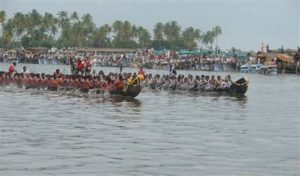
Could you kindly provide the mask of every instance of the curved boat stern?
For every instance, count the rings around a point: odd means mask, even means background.
[[[239,94],[245,94],[247,91],[249,82],[247,77],[243,77],[238,80],[232,83],[231,87],[230,88],[232,93]]]

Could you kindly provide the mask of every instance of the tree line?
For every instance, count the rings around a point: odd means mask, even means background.
[[[164,23],[159,22],[154,25],[153,31],[153,35],[144,27],[132,24],[128,21],[115,20],[111,25],[109,24],[105,24],[99,27],[97,27],[93,20],[92,16],[88,13],[84,14],[80,17],[77,12],[68,13],[67,11],[59,11],[56,15],[46,12],[45,14],[41,14],[34,8],[30,13],[23,13],[19,12],[15,13],[13,17],[7,18],[5,10],[0,11],[0,22],[2,26],[2,34],[0,40],[0,47],[5,48],[26,47],[45,47],[49,48],[54,46],[59,48],[64,47],[79,47],[124,48],[146,48],[151,47],[155,48],[176,49],[196,49],[200,43],[207,47],[212,46],[217,37],[222,34],[222,30],[220,26],[214,26],[210,31],[203,32],[199,29],[193,27],[189,27],[184,29],[175,21],[171,21]]]

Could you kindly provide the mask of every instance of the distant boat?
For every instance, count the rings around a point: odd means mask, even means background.
[[[200,70],[207,71],[211,71],[211,64],[209,63],[205,63],[201,65]]]
[[[258,73],[262,74],[271,75],[276,75],[278,73],[278,69],[277,65],[273,64],[271,65],[264,65],[262,66],[260,72]]]
[[[214,64],[214,71],[218,72],[223,71],[223,64]]]
[[[244,64],[246,65],[242,65],[240,71],[240,72],[245,73],[258,73],[261,69],[262,65],[260,64]]]

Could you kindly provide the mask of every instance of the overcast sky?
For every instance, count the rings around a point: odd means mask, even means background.
[[[300,45],[300,0],[226,0],[167,0],[0,0],[0,10],[5,10],[9,18],[17,12],[29,13],[32,9],[36,9],[41,13],[49,12],[53,14],[63,10],[70,12],[76,11],[81,15],[87,13],[91,14],[96,25],[111,24],[116,20],[127,20],[136,25],[146,27],[151,33],[155,23],[160,22],[164,23],[173,20],[177,21],[183,28],[191,26],[206,31],[217,25],[221,26],[223,32],[217,41],[222,49],[229,49],[233,46],[245,50],[259,50],[261,42],[269,45],[271,49],[278,49],[282,45],[286,48],[295,48]]]

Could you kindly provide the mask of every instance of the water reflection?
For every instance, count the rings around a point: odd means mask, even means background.
[[[217,101],[225,98],[226,100],[235,101],[239,103],[241,105],[246,105],[247,101],[247,96],[245,95],[234,94],[219,92],[213,92],[195,91],[196,92],[190,91],[169,91],[168,94],[171,95],[178,95],[188,97],[206,97],[213,98],[213,100]]]
[[[72,98],[77,99],[77,98],[82,99],[87,102],[93,104],[111,104],[115,106],[115,107],[120,106],[127,105],[125,106],[136,108],[141,107],[142,104],[141,101],[135,98],[130,97],[116,96],[112,96],[108,93],[102,94],[92,95],[81,93],[72,92],[74,93],[66,92],[50,92],[45,90],[41,90],[29,89],[27,90],[9,86],[5,86],[7,87],[0,87],[0,91],[2,92],[16,94],[17,93],[24,94],[28,94],[35,97],[38,96],[44,96],[48,99],[63,98],[68,99]]]
[[[116,96],[112,96],[108,99],[110,99],[112,103],[117,103],[126,102],[133,107],[140,107],[142,103],[141,102],[141,101],[135,98],[130,97]]]
[[[237,95],[233,96],[235,98],[236,102],[239,102],[237,103],[243,107],[245,107],[247,105],[248,97],[245,95]]]
[[[233,102],[237,102],[237,103],[240,107],[244,109],[245,108],[247,107],[247,103],[248,99],[246,95],[240,95],[236,94],[238,95],[231,95],[223,96],[225,100]]]

